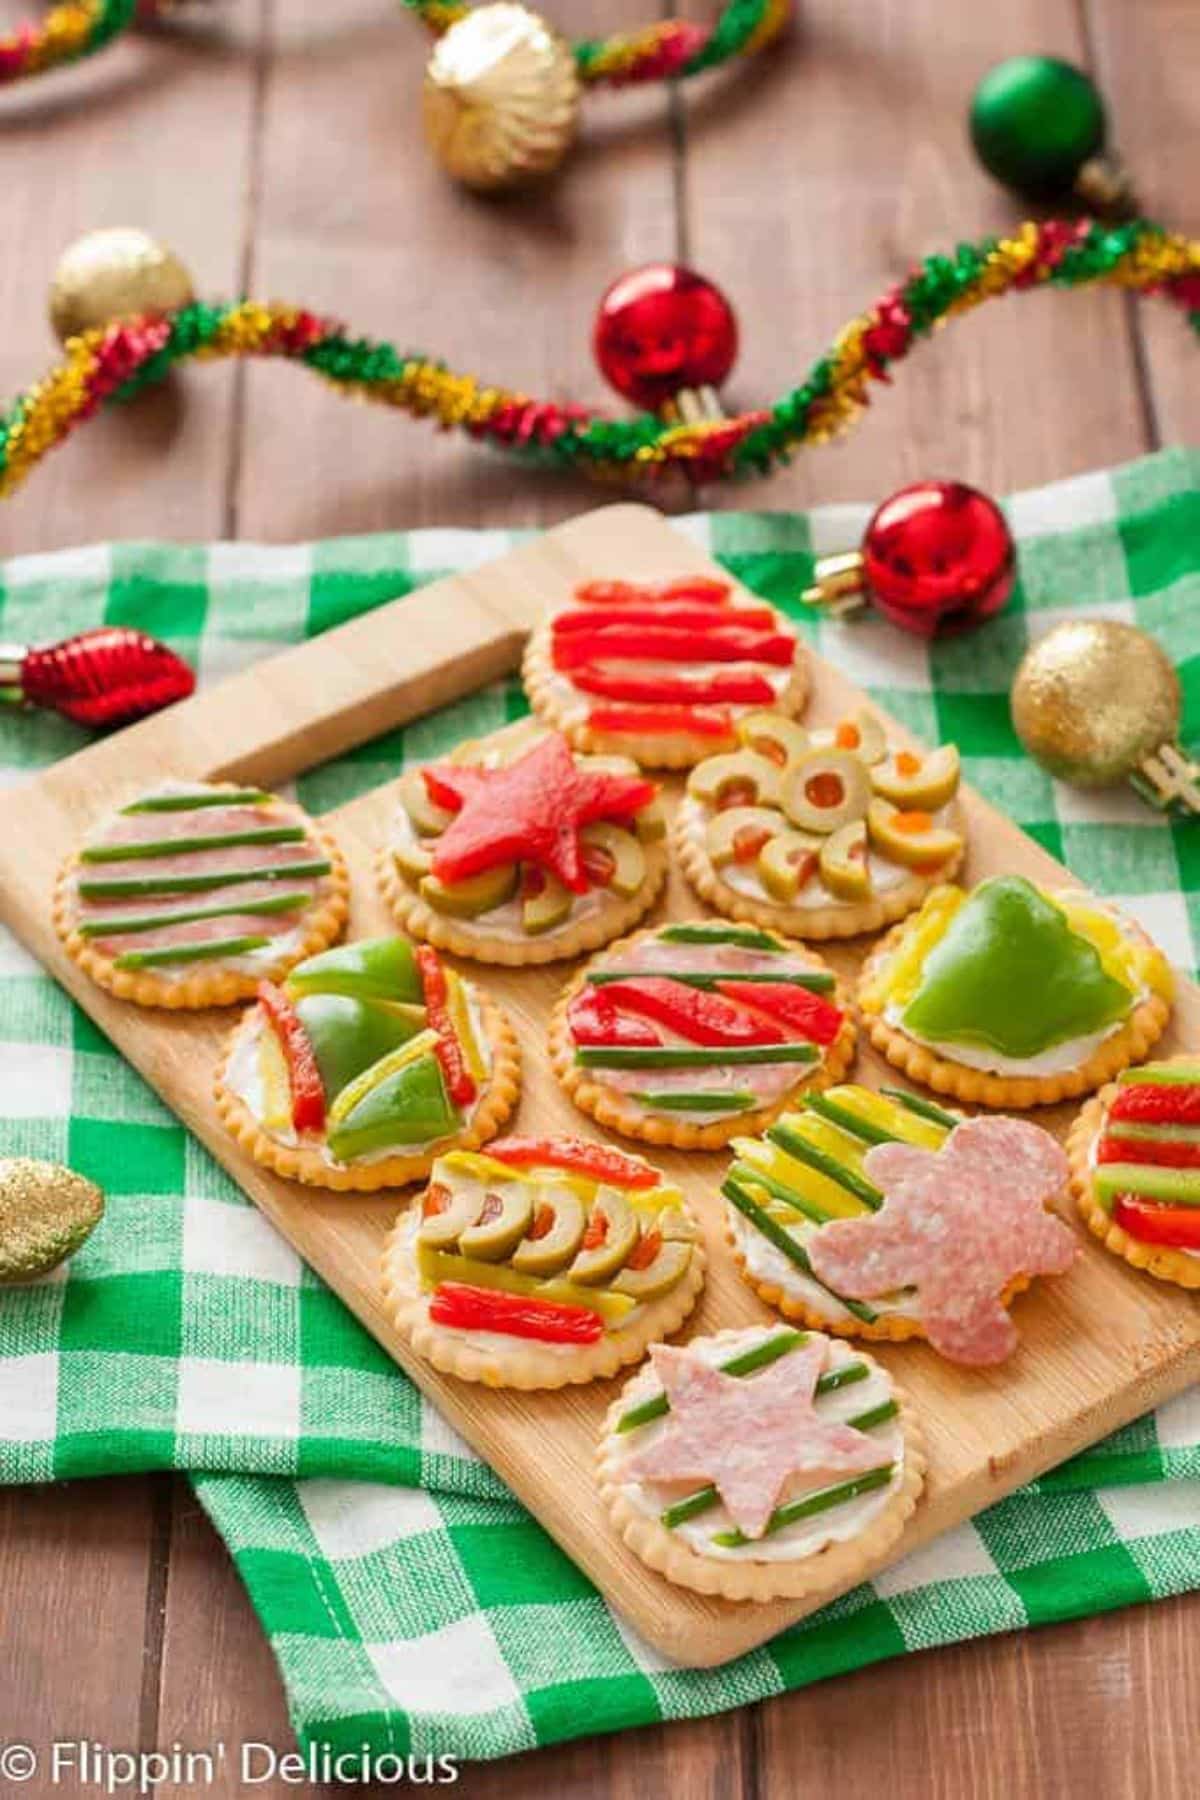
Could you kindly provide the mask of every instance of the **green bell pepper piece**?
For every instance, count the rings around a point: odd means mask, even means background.
[[[423,993],[412,946],[407,939],[395,936],[362,941],[337,947],[309,958],[292,971],[286,984],[291,996],[318,994],[338,994],[378,1000],[422,1003]]]
[[[358,1075],[425,1028],[422,1013],[410,1013],[347,996],[321,993],[299,998],[294,1006],[314,1048],[327,1100],[331,1101]]]
[[[901,1016],[904,1029],[920,1039],[985,1047],[1015,1059],[1035,1056],[1059,1043],[1098,1032],[1126,1017],[1134,1001],[1129,989],[1106,972],[1094,946],[1073,931],[1063,913],[1022,876],[1000,876],[984,882],[956,913],[945,935],[926,959],[918,989]]]
[[[448,1099],[439,1063],[433,1053],[415,1058],[374,1086],[343,1120],[328,1133],[328,1149],[339,1161],[348,1161],[374,1151],[426,1143],[447,1135],[457,1126],[460,1116]]]

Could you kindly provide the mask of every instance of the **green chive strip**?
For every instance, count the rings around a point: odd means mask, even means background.
[[[836,1486],[820,1490],[782,1506],[771,1515],[763,1535],[770,1535],[792,1524],[819,1514],[838,1505],[885,1486],[891,1481],[894,1471],[894,1463],[887,1463]],[[737,1529],[713,1535],[712,1543],[722,1548],[738,1548],[750,1541]]]
[[[668,926],[658,934],[662,941],[677,943],[706,944],[732,944],[745,948],[783,954],[785,947],[769,934],[755,929],[702,923],[681,923]]]
[[[828,1223],[839,1215],[831,1213],[809,1198],[747,1160],[739,1159],[733,1163],[729,1171],[730,1177],[740,1182],[750,1182],[762,1187],[771,1197],[818,1226]]]
[[[201,873],[154,876],[133,876],[80,879],[77,891],[82,899],[133,897],[151,897],[179,893],[206,892],[251,881],[278,881],[321,877],[331,873],[332,865],[328,859],[309,859],[274,865],[263,865]]]
[[[80,934],[86,938],[103,938],[222,917],[244,915],[277,915],[300,910],[310,903],[312,896],[306,892],[294,892],[257,899],[205,907],[195,907],[179,911],[117,916],[99,920],[89,919],[79,925]]]
[[[576,1050],[576,1061],[580,1066],[602,1068],[660,1068],[797,1063],[807,1064],[817,1060],[819,1051],[810,1043],[785,1043],[768,1045],[698,1047],[692,1046],[646,1048],[625,1046],[599,1047],[586,1046]]]
[[[740,1376],[776,1360],[795,1346],[791,1341],[772,1339],[753,1351],[719,1366],[722,1373]],[[818,1397],[869,1378],[870,1370],[865,1363],[853,1362],[843,1364],[819,1378],[814,1391]],[[665,1415],[671,1408],[664,1392],[634,1408],[618,1421],[615,1430],[619,1435]],[[796,1342],[805,1342],[808,1333],[796,1334]]]
[[[720,1372],[735,1377],[747,1375],[769,1365],[807,1341],[808,1332],[786,1330],[733,1357],[728,1361],[717,1365]],[[624,1433],[665,1415],[669,1410],[669,1401],[664,1391],[637,1405],[621,1416],[615,1428],[618,1433]],[[866,1365],[844,1365],[862,1367],[866,1374]]]
[[[306,829],[299,825],[280,825],[210,835],[122,844],[104,844],[86,847],[80,854],[80,860],[90,864],[152,859],[161,856],[198,853],[203,851],[252,845],[282,844],[305,841]]]
[[[192,793],[175,793],[147,796],[123,807],[120,814],[127,815],[184,812],[208,807],[250,805],[259,805],[272,801],[275,797],[265,790],[247,788],[221,791],[208,790]]]
[[[805,1109],[813,1111],[856,1138],[871,1145],[901,1141],[896,1135],[878,1124],[859,1115],[849,1108],[823,1094],[807,1094],[802,1097],[801,1104]]]
[[[710,1485],[683,1498],[660,1514],[660,1522],[669,1529],[698,1515],[718,1503],[720,1497],[716,1486]],[[890,1400],[844,1422],[854,1428],[865,1430],[896,1415],[898,1407],[894,1400]],[[780,1528],[773,1521],[778,1515],[773,1516],[767,1532]],[[823,1493],[832,1493],[834,1489],[818,1490]],[[720,1539],[715,1541],[725,1542],[725,1533]],[[878,1482],[872,1482],[872,1486],[883,1485]],[[863,1368],[866,1374],[865,1365],[857,1365]],[[868,1471],[873,1475],[879,1471]],[[820,1512],[824,1507],[814,1509]],[[806,1499],[816,1497],[806,1495]],[[794,1504],[804,1504],[803,1500]],[[888,1465],[889,1473],[892,1465]]]
[[[656,1110],[679,1112],[704,1112],[725,1113],[746,1111],[760,1104],[757,1096],[751,1092],[650,1090],[635,1092],[631,1097],[645,1107]]]
[[[865,1323],[875,1323],[879,1315],[863,1302],[838,1294],[818,1278],[803,1247],[756,1202],[737,1181],[728,1176],[720,1191],[759,1231],[812,1281],[853,1316]]]
[[[113,963],[117,969],[134,970],[239,956],[262,948],[270,943],[270,937],[249,935],[238,937],[128,952],[116,958]]]
[[[597,986],[649,977],[670,980],[682,985],[702,989],[715,989],[719,983],[726,982],[784,985],[821,993],[833,991],[836,979],[830,972],[803,970],[788,972],[768,972],[728,970],[724,971],[632,970],[599,969],[588,973],[585,978],[588,984]]]
[[[904,1090],[894,1087],[882,1087],[881,1092],[886,1096],[895,1100],[912,1113],[929,1121],[940,1125],[951,1131],[963,1122],[963,1118],[944,1109],[929,1100]]]
[[[833,1156],[809,1142],[790,1127],[781,1123],[769,1128],[766,1137],[795,1159],[807,1164],[837,1183],[861,1200],[874,1212],[883,1205],[883,1193],[864,1176],[838,1162]]]

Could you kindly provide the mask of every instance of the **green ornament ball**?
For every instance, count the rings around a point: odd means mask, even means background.
[[[1009,59],[990,69],[976,88],[968,117],[972,144],[981,163],[996,180],[1033,201],[1053,201],[1070,192],[1085,164],[1105,150],[1106,114],[1102,97],[1089,76],[1069,63],[1052,57],[1027,55]]]

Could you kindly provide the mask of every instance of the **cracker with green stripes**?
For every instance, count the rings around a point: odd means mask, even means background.
[[[1200,1057],[1183,1055],[1126,1069],[1086,1105],[1073,1126],[1068,1142],[1073,1192],[1082,1219],[1110,1252],[1158,1278],[1189,1289],[1200,1289]]]
[[[1071,1232],[1049,1210],[1065,1190],[1068,1169],[1063,1152],[1049,1133],[1027,1121],[996,1116],[968,1119],[900,1089],[878,1093],[851,1084],[806,1097],[803,1110],[783,1115],[759,1139],[735,1139],[736,1158],[723,1182],[727,1235],[741,1274],[762,1299],[786,1315],[841,1335],[896,1340],[921,1336],[947,1359],[976,1367],[997,1363],[1012,1354],[1018,1343],[1007,1305],[1036,1276],[1066,1273],[1078,1252]]]
[[[70,955],[92,979],[118,997],[145,1006],[188,1010],[229,1004],[254,996],[261,980],[278,980],[298,963],[336,941],[346,925],[349,877],[334,839],[297,806],[256,787],[235,784],[167,781],[134,797],[96,825],[61,871],[54,898],[54,923]]]
[[[637,932],[602,951],[568,984],[553,1014],[548,1045],[556,1075],[578,1108],[624,1136],[687,1149],[718,1149],[739,1132],[760,1130],[804,1092],[826,1086],[844,1076],[854,1054],[855,1027],[836,977],[815,952],[763,929],[711,920],[669,924]]]
[[[636,1555],[675,1584],[738,1602],[838,1593],[868,1574],[893,1547],[922,1492],[926,1464],[922,1436],[910,1403],[886,1370],[865,1353],[824,1334],[756,1324],[692,1340],[684,1349],[652,1344],[649,1362],[629,1381],[606,1415],[597,1452],[600,1489],[615,1530]]]

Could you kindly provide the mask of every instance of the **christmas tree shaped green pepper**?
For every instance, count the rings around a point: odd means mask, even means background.
[[[1072,929],[1062,911],[1022,876],[999,876],[983,883],[958,911],[945,934],[926,959],[916,993],[905,1008],[901,1022],[907,1032],[926,1041],[982,1045],[1013,1059],[1029,1058],[1062,1043],[1103,1031],[1127,1016],[1134,999],[1129,989],[1106,972],[1096,948]]]

